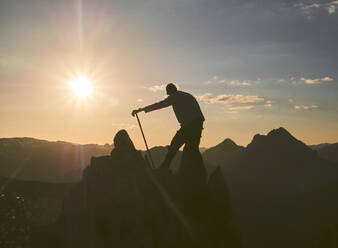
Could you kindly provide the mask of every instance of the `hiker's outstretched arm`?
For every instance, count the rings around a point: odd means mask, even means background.
[[[174,100],[173,97],[170,96],[165,99],[159,102],[146,106],[147,107],[137,109],[132,111],[132,116],[136,116],[134,115],[142,111],[149,112],[160,109],[167,107],[172,105]]]
[[[173,98],[171,97],[167,97],[167,98],[161,101],[147,106],[141,109],[144,110],[142,111],[149,112],[160,109],[170,106],[173,104]]]

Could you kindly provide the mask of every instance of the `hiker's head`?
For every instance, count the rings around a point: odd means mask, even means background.
[[[166,90],[167,95],[170,95],[177,91],[177,87],[172,83],[169,83],[168,85],[167,83]]]

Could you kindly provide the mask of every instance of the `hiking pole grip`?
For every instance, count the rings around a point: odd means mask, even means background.
[[[149,149],[148,146],[143,130],[142,126],[137,113],[135,113],[140,129],[142,134],[143,140],[144,140],[148,155],[150,159],[151,164],[151,168],[153,169],[155,168],[154,165],[152,157]]]

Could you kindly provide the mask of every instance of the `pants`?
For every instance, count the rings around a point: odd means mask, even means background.
[[[185,125],[182,125],[180,129],[177,131],[170,144],[168,151],[164,160],[162,164],[163,167],[169,167],[170,164],[180,147],[184,144],[185,144],[184,150],[191,151],[189,152],[195,153],[193,152],[199,153],[199,147],[203,125],[203,121],[201,120],[197,120]]]

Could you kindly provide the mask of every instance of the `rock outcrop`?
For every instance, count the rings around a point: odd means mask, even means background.
[[[121,129],[116,135],[114,141],[115,147],[110,156],[93,157],[90,165],[84,172],[83,181],[75,186],[65,201],[63,213],[56,228],[64,231],[59,235],[58,240],[62,240],[62,247],[134,247],[185,247],[240,247],[240,241],[232,225],[227,186],[224,177],[219,169],[215,170],[207,183],[202,159],[191,157],[188,153],[183,154],[180,169],[175,175],[168,170],[164,169],[151,170],[139,151],[136,150],[126,131]]]

